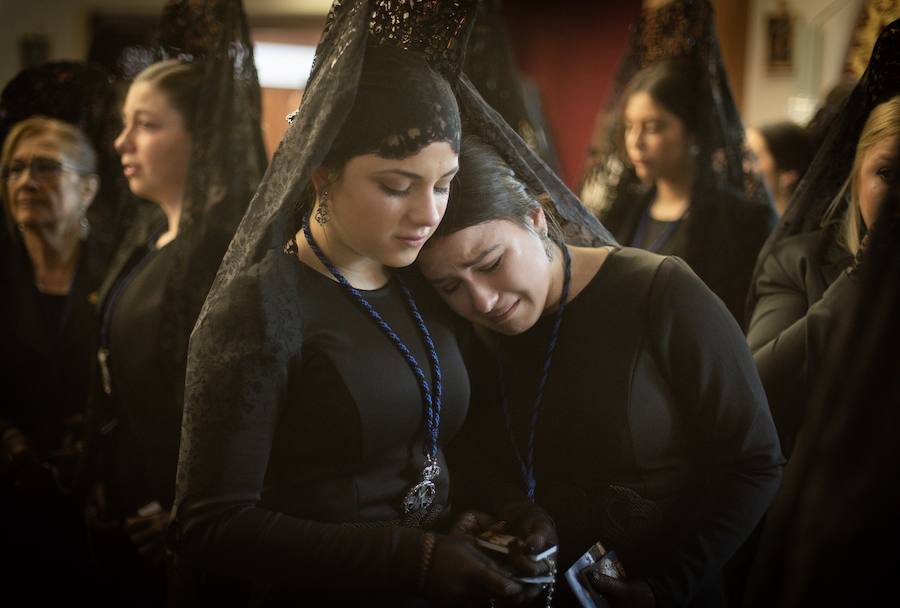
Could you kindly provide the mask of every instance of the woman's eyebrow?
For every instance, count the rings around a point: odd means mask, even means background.
[[[400,169],[387,169],[381,171],[375,172],[374,175],[382,175],[390,173],[395,174],[414,180],[421,180],[422,176],[416,173]],[[448,177],[454,175],[460,167],[456,166],[443,175],[442,178]]]

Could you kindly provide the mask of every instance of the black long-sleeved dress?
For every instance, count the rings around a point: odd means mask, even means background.
[[[90,385],[91,367],[96,347],[95,300],[104,265],[92,239],[84,242],[75,276],[68,295],[47,295],[35,288],[33,268],[20,240],[10,237],[8,255],[0,264],[0,385],[4,391],[0,403],[0,435],[14,428],[24,433],[38,459],[56,468],[63,487],[79,481],[83,456],[77,449],[84,437],[83,421]],[[55,602],[86,597],[93,592],[78,492],[62,494],[47,470],[34,470],[41,486],[24,492],[12,486],[13,477],[5,461],[0,466],[0,529],[9,585],[4,585],[4,596],[13,604],[19,596],[29,602]]]
[[[682,261],[624,247],[611,253],[592,281],[567,305],[543,399],[535,441],[536,502],[549,511],[557,523],[560,540],[560,568],[566,568],[597,540],[618,553],[629,576],[648,581],[660,606],[720,606],[720,570],[762,517],[780,483],[782,458],[764,394],[742,334],[729,313]],[[490,493],[498,506],[522,498],[518,470],[498,400],[495,361],[499,356],[507,381],[512,424],[523,451],[536,388],[553,320],[550,314],[522,335],[496,337],[495,352],[473,366],[473,404],[456,450],[466,464],[504,463],[494,469]],[[497,481],[502,470],[515,475],[516,483]]]
[[[404,494],[418,478],[423,462],[424,408],[420,389],[408,364],[383,332],[339,284],[299,262],[296,256],[273,250],[259,263],[235,279],[225,307],[219,307],[195,328],[187,385],[175,528],[183,561],[219,577],[250,581],[273,603],[281,601],[326,605],[340,598],[341,605],[404,605],[413,600],[419,574],[422,530],[396,526]],[[435,343],[443,375],[444,396],[440,427],[440,444],[448,442],[462,424],[468,405],[470,384],[456,342],[454,319],[428,287],[411,285],[418,306]],[[382,288],[363,293],[413,352],[428,379],[432,368],[420,334],[395,278]],[[436,503],[447,508],[449,475],[442,453]]]
[[[723,302],[741,326],[746,326],[746,300],[757,255],[777,220],[774,209],[729,189],[710,186],[699,190],[693,197],[689,214],[677,227],[671,235],[655,252],[664,255],[678,256],[686,261],[692,269]],[[641,243],[633,243],[643,215],[648,211],[653,199],[652,192],[629,203],[623,201],[602,220],[620,243],[646,248],[647,238]],[[652,224],[645,233],[654,232]],[[666,228],[657,226],[660,232]]]
[[[858,282],[844,271],[851,262],[851,254],[836,243],[833,227],[787,238],[776,245],[764,261],[755,286],[756,299],[747,336],[785,452],[790,454],[803,421],[806,405],[810,395],[810,382],[821,366],[836,325],[846,320],[858,296]]]

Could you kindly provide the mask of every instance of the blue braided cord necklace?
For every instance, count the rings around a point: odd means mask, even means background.
[[[529,430],[526,446],[526,454],[524,458],[517,442],[511,419],[508,396],[504,376],[502,363],[498,362],[500,393],[500,400],[510,441],[520,466],[520,472],[529,500],[534,501],[536,486],[536,481],[534,473],[534,450],[535,438],[543,392],[548,378],[566,304],[571,284],[571,257],[564,242],[561,247],[564,259],[564,282],[559,306],[557,310],[549,339],[535,398],[532,408]]]
[[[420,480],[412,487],[403,500],[403,512],[408,515],[424,512],[432,505],[436,495],[435,480],[441,472],[437,459],[440,416],[442,401],[442,376],[437,351],[426,325],[417,307],[410,291],[398,276],[394,275],[403,293],[409,309],[422,335],[432,368],[432,376],[433,394],[423,371],[412,353],[388,323],[358,290],[354,288],[325,255],[314,240],[310,231],[308,217],[303,218],[302,231],[311,250],[347,292],[357,301],[394,345],[405,359],[416,377],[422,393],[425,412],[424,421],[426,432],[424,451],[425,461]]]

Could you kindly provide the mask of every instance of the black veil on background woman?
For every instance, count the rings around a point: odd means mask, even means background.
[[[698,179],[698,188],[706,179],[771,205],[770,200],[758,176],[744,170],[744,128],[729,85],[716,32],[713,8],[708,0],[677,0],[659,8],[644,11],[632,27],[629,43],[615,77],[613,92],[601,119],[605,121],[604,141],[589,161],[581,191],[581,200],[602,219],[617,210],[618,206],[633,202],[633,192],[641,190],[641,183],[616,143],[624,126],[615,114],[627,84],[642,69],[661,60],[680,58],[696,63],[702,70],[709,84],[709,95],[696,101],[706,107],[702,114],[708,117],[697,166],[708,166],[712,169]]]
[[[206,294],[197,292],[196,285],[210,284],[204,277],[211,267],[216,269],[223,253],[217,242],[222,234],[234,233],[266,168],[266,158],[260,125],[261,104],[259,84],[253,57],[253,47],[241,0],[216,0],[205,2],[190,0],[171,0],[164,8],[160,24],[159,45],[143,55],[158,61],[176,59],[197,64],[202,72],[204,98],[198,102],[191,117],[192,151],[184,204],[179,225],[179,237],[172,243],[177,249],[174,266],[166,284],[166,325],[160,338],[165,349],[172,354],[173,369],[184,366],[187,346],[180,337],[189,335],[196,314]],[[101,298],[137,246],[143,246],[149,237],[149,221],[135,221],[111,265],[107,283],[101,290]],[[155,206],[144,215],[162,216]]]
[[[839,111],[823,129],[826,136],[813,161],[793,196],[788,208],[763,246],[758,258],[750,291],[748,310],[752,310],[757,297],[754,288],[767,256],[780,241],[796,235],[817,230],[832,221],[839,221],[848,207],[848,200],[841,195],[855,158],[857,143],[866,120],[874,107],[900,93],[900,19],[885,27],[877,40],[865,73]]]
[[[466,50],[464,71],[489,106],[496,110],[530,147],[555,171],[559,171],[559,160],[541,106],[540,94],[535,85],[526,79],[518,70],[506,27],[503,18],[500,0],[480,0],[474,25]]]

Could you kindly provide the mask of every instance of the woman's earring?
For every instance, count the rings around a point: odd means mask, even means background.
[[[696,158],[699,154],[700,151],[699,147],[696,143],[692,143],[689,147],[689,153],[691,157]]]
[[[549,262],[553,260],[552,242],[549,237],[547,232],[542,232],[540,236],[546,254]]]
[[[89,234],[90,230],[90,223],[86,215],[87,207],[80,207],[80,217],[79,221],[80,227],[82,231],[82,237],[86,239]]]
[[[329,199],[327,191],[323,191],[320,196],[317,208],[314,215],[316,222],[321,225],[325,225],[329,220],[329,212],[328,201]]]

